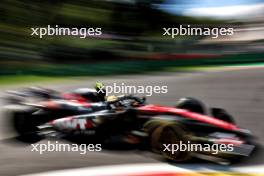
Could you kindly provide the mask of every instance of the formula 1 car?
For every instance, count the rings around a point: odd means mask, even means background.
[[[145,98],[131,96],[125,96],[115,97],[105,102],[89,103],[72,102],[67,100],[57,99],[50,100],[36,104],[20,104],[8,109],[9,114],[13,120],[12,124],[15,129],[23,140],[29,142],[36,142],[44,138],[51,137],[55,137],[67,139],[80,139],[85,140],[90,143],[100,143],[104,146],[110,146],[116,143],[119,145],[123,144],[136,146],[140,149],[146,149],[159,154],[165,158],[173,161],[180,162],[188,160],[194,157],[214,161],[218,163],[227,163],[250,155],[254,149],[253,138],[249,131],[238,127],[235,123],[233,118],[224,110],[217,108],[211,108],[211,115],[206,114],[206,108],[200,101],[192,98],[184,98],[179,100],[176,107],[172,107],[146,104]],[[232,144],[232,150],[214,152],[209,146],[209,150],[203,151],[197,150],[193,151],[180,151],[173,148],[179,144],[205,144],[212,146],[223,144]]]
[[[38,101],[40,100],[57,99],[72,100],[82,102],[95,102],[104,101],[105,94],[101,91],[98,92],[97,88],[93,89],[89,88],[79,88],[69,92],[60,92],[50,89],[39,87],[31,87],[23,90],[17,91],[9,91],[6,93],[9,95],[5,97],[6,102],[10,104],[17,104],[23,102],[28,102],[30,98],[33,101],[37,100]]]

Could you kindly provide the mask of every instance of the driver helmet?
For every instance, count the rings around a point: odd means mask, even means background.
[[[116,100],[118,100],[118,97],[114,95],[112,95],[107,97],[106,96],[106,101],[110,103],[112,102],[113,104],[110,105],[112,108],[113,109],[116,111],[123,111],[124,109],[124,108],[120,102]]]
[[[118,97],[113,95],[112,96],[108,96],[106,99],[107,102],[113,102],[118,100]]]

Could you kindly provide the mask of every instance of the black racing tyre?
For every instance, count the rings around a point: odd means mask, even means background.
[[[145,124],[143,126],[143,130],[146,134],[147,132],[148,138],[145,138],[148,140],[144,140],[143,145],[145,149],[150,149],[150,144],[149,146],[151,139],[151,135],[155,129],[157,129],[161,124],[161,120],[152,120],[145,122]]]
[[[152,134],[154,130],[160,126],[162,122],[160,121],[162,120],[149,120],[151,121],[147,121],[144,125],[143,127],[143,131],[147,133],[148,134]]]
[[[174,122],[170,122],[162,121],[164,122],[160,122],[160,124],[152,133],[150,137],[151,137],[150,146],[151,144],[151,150],[156,153],[161,154],[164,158],[174,162],[183,162],[189,160],[191,157],[190,152],[186,151],[179,151],[179,150],[174,152],[165,150],[164,144],[177,144],[179,145],[181,141],[183,144],[187,144],[189,136],[188,132],[179,124]]]
[[[14,110],[11,112],[10,113],[12,117],[11,122],[13,126],[15,132],[18,134],[17,139],[20,141],[28,143],[34,143],[39,141],[43,138],[36,133],[38,132],[37,123],[32,116],[32,109],[21,109],[17,110]]]
[[[185,97],[187,98],[182,98],[177,102],[176,107],[177,108],[184,109],[197,113],[202,114],[206,114],[206,112],[204,104],[200,101],[194,98],[193,98]]]

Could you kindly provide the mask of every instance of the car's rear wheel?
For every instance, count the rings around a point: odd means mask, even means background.
[[[23,142],[29,143],[33,143],[37,142],[42,139],[37,133],[38,129],[37,127],[37,123],[33,117],[32,114],[33,111],[34,113],[34,109],[28,108],[19,108],[15,109],[9,110],[8,114],[10,117],[10,122],[13,127],[14,131],[18,134],[17,139]]]
[[[185,97],[187,98],[182,98],[177,102],[176,107],[177,108],[184,109],[197,113],[202,114],[206,114],[206,112],[204,104],[200,101],[194,98],[193,98]]]
[[[187,151],[182,151],[178,150],[173,152],[166,149],[164,145],[170,145],[172,148],[172,145],[176,146],[176,145],[180,146],[180,142],[182,144],[187,144],[188,138],[188,133],[177,123],[168,122],[164,121],[165,122],[160,121],[159,127],[155,128],[150,136],[150,141],[151,149],[153,152],[161,154],[165,159],[176,162],[181,162],[190,159],[190,153]]]

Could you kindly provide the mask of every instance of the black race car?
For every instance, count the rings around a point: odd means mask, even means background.
[[[185,161],[191,158],[196,157],[215,161],[219,163],[228,163],[232,161],[240,159],[251,154],[255,146],[252,140],[253,138],[250,131],[241,128],[236,125],[233,118],[224,110],[217,108],[211,109],[212,113],[208,115],[203,104],[198,100],[191,98],[185,98],[178,101],[176,107],[172,107],[146,104],[145,98],[130,96],[113,97],[108,101],[92,103],[61,99],[52,99],[34,104],[26,103],[7,107],[14,128],[18,133],[21,140],[29,142],[36,142],[47,137],[57,137],[71,140],[78,139],[90,143],[101,143],[104,147],[111,146],[129,145],[135,146],[141,149],[147,149],[159,154],[168,159],[174,161]],[[201,148],[194,150],[189,148],[183,151],[176,147],[181,146],[195,146],[192,144],[197,144]],[[220,146],[229,146],[223,150],[219,149]],[[204,150],[205,145],[208,150]]]

